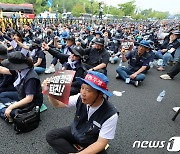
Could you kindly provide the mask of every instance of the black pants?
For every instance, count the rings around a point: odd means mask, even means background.
[[[102,19],[102,16],[103,12],[101,10],[99,13],[99,19]]]
[[[75,153],[79,151],[72,145],[75,143],[74,137],[72,135],[71,130],[69,125],[68,127],[64,127],[59,129],[54,129],[50,131],[46,134],[46,139],[50,146],[59,154],[62,154]]]
[[[167,74],[172,78],[174,78],[174,76],[176,76],[180,71],[180,62],[177,62]]]
[[[46,139],[49,145],[59,154],[62,154],[75,153],[79,151],[72,145],[76,143],[76,142],[73,136],[72,135],[70,126],[66,126],[68,127],[64,127],[59,129],[54,129],[50,131],[46,134]],[[98,154],[106,154],[106,152],[104,149],[103,151]]]
[[[15,91],[17,90],[13,87],[15,86],[10,86],[8,87],[0,87],[0,93],[3,92],[11,91]]]

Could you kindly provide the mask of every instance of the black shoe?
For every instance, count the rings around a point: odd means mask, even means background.
[[[139,83],[139,81],[131,80],[130,82],[136,87],[138,87]]]
[[[118,73],[116,75],[116,79],[120,79],[120,77]]]
[[[139,83],[139,81],[135,81],[134,86],[137,87],[138,87]]]

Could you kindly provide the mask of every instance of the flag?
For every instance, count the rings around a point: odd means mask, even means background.
[[[51,7],[52,5],[52,0],[48,0],[48,7]]]

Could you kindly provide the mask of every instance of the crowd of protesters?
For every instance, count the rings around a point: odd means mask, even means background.
[[[0,74],[0,96],[1,106],[5,105],[0,111],[0,116],[4,119],[13,119],[15,109],[21,108],[29,106],[31,108],[36,105],[41,106],[43,101],[42,97],[40,80],[38,75],[44,73],[49,74],[57,71],[56,63],[60,63],[62,70],[72,70],[76,71],[72,84],[70,95],[70,106],[62,106],[62,102],[58,102],[49,96],[49,100],[58,107],[63,107],[76,106],[77,110],[75,119],[72,125],[56,131],[56,133],[52,131],[47,134],[47,140],[57,153],[64,151],[69,152],[78,152],[71,145],[76,143],[81,147],[84,152],[103,152],[108,140],[114,138],[118,114],[118,112],[107,100],[107,98],[103,98],[103,94],[109,97],[111,96],[107,89],[108,63],[120,63],[116,70],[117,74],[116,79],[120,78],[128,84],[132,84],[137,87],[146,78],[145,73],[153,67],[157,67],[157,71],[164,71],[167,66],[173,67],[168,73],[161,76],[162,79],[172,79],[179,73],[180,53],[180,25],[179,21],[161,21],[149,22],[145,21],[137,22],[133,21],[109,22],[103,23],[102,20],[95,22],[79,22],[63,23],[56,21],[53,23],[47,20],[43,21],[39,20],[11,23],[6,19],[0,18]],[[50,66],[46,66],[46,56],[47,52],[53,56]],[[98,120],[99,113],[103,118],[98,123],[94,123],[93,119]],[[69,145],[68,150],[61,147],[61,144]],[[107,115],[102,109],[106,110],[111,109],[111,113]],[[87,113],[84,111],[84,106],[80,104],[87,104]],[[88,119],[77,119],[80,113],[83,114],[82,117]],[[87,129],[92,129],[91,138]],[[128,60],[128,66],[123,66]],[[66,132],[68,137],[64,137],[64,132]],[[81,124],[87,120],[86,125]],[[112,131],[107,132],[107,128]],[[87,143],[82,144],[85,140]],[[88,114],[88,118],[84,115]]]

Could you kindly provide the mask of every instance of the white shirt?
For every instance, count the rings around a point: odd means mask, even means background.
[[[118,114],[116,113],[113,115],[102,124],[99,135],[101,138],[108,139],[114,139],[116,127],[118,118]],[[77,101],[79,96],[80,96],[80,94],[76,94],[78,95],[70,96],[69,101],[69,103],[67,107],[69,108],[70,107],[76,106]],[[102,104],[100,106],[96,107],[92,107],[90,106],[88,114],[88,120],[91,116]],[[89,104],[88,106],[87,104],[87,110],[88,108]]]
[[[23,53],[26,57],[29,53],[29,51],[23,48],[21,49],[21,53]],[[26,42],[22,42],[24,43],[22,44],[27,46]]]
[[[15,40],[13,40],[9,43],[11,43],[11,46],[15,49],[17,46],[17,44]]]
[[[21,49],[21,53],[23,53],[26,57],[28,55],[29,51],[23,48]],[[11,46],[15,49],[17,46],[17,42],[14,40],[11,41]],[[26,42],[23,42],[24,45],[27,45]]]

